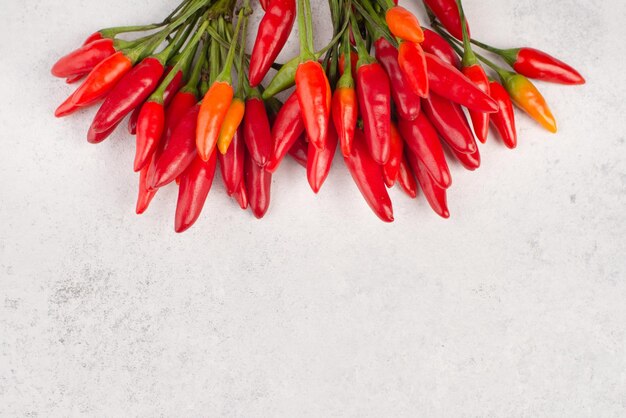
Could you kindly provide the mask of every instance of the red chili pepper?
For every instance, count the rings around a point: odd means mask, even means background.
[[[387,10],[385,15],[385,19],[390,31],[394,36],[406,41],[417,43],[423,42],[424,38],[424,34],[417,18],[410,12],[406,9],[400,6],[394,6]]]
[[[264,217],[270,205],[271,192],[272,174],[256,164],[254,162],[248,154],[245,160],[245,182],[249,205],[254,215],[258,220]]]
[[[149,163],[151,157],[155,151],[162,136],[165,122],[165,112],[163,103],[152,101],[148,101],[142,106],[138,119],[136,143],[136,153],[134,163],[134,171],[139,171]]]
[[[140,215],[144,213],[148,208],[151,202],[156,194],[157,190],[153,189],[149,189],[147,183],[148,172],[151,164],[147,164],[140,170],[139,183],[139,189],[137,201],[136,206],[136,214]]]
[[[298,98],[294,92],[284,104],[281,108],[272,127],[272,136],[274,144],[274,148],[271,159],[265,167],[266,170],[272,173],[276,171],[285,156],[304,131],[304,124],[302,120]]]
[[[331,92],[329,82],[323,69],[319,62],[310,60],[300,64],[297,69],[295,78],[296,84],[296,91],[306,132],[310,143],[316,147],[323,150],[326,144],[328,132],[328,126],[330,118],[331,98]]]
[[[429,91],[429,70],[424,51],[420,45],[416,43],[404,41],[400,43],[398,61],[401,70],[410,87],[414,93],[423,98],[428,97]]]
[[[473,171],[479,168],[481,163],[481,158],[478,148],[475,153],[467,154],[461,153],[451,148],[450,150],[457,160],[469,171]]]
[[[218,157],[220,165],[220,169],[223,181],[228,195],[232,195],[237,191],[244,176],[245,146],[241,130],[237,130],[233,138],[232,143],[226,154],[219,153]]]
[[[403,157],[403,141],[396,126],[392,121],[391,128],[391,148],[390,157],[386,164],[383,165],[383,173],[386,186],[390,188],[394,185],[398,177],[400,165]]]
[[[261,20],[250,59],[249,80],[252,87],[259,85],[269,70],[288,39],[293,27],[296,15],[296,4],[295,0],[271,0],[265,14]]]
[[[356,81],[357,91],[360,113],[363,120],[364,133],[371,156],[379,164],[385,164],[390,156],[391,146],[390,142],[391,118],[390,81],[381,65],[374,61],[363,65],[358,66]]]
[[[352,153],[346,157],[344,155],[344,160],[356,184],[364,198],[370,207],[379,218],[385,222],[394,222],[392,203],[385,185],[381,166],[371,157],[365,142],[364,134],[359,128],[355,132],[355,138],[352,149]]]
[[[447,205],[447,198],[446,189],[441,187],[433,180],[425,166],[411,151],[407,155],[409,162],[414,172],[428,202],[432,209],[440,216],[447,219],[450,215]]]
[[[424,0],[424,2],[446,29],[451,34],[459,40],[463,39],[461,20],[459,11],[457,5],[456,0]],[[469,25],[468,27],[468,33],[469,31]]]
[[[518,73],[530,78],[555,83],[569,85],[578,85],[585,84],[585,79],[579,72],[569,65],[546,53],[537,49],[524,47],[525,48],[519,48],[499,51],[499,53]]]
[[[397,182],[402,190],[411,198],[413,199],[417,197],[417,191],[418,193],[417,184],[415,178],[405,155],[404,154],[399,167]]]
[[[234,93],[233,87],[228,82],[222,81],[215,81],[203,98],[198,117],[196,139],[196,143],[200,157],[205,161],[207,161],[215,149],[223,122],[233,99]]]
[[[423,101],[423,108],[429,120],[449,146],[462,153],[473,153],[477,151],[477,146],[466,118],[460,106],[434,93],[428,98]]]
[[[87,139],[89,143],[93,144],[97,144],[103,141],[107,138],[114,132],[118,125],[114,125],[113,127],[106,131],[102,132],[96,132],[92,129],[90,128],[88,132]]]
[[[534,84],[524,76],[519,74],[509,73],[502,79],[503,83],[513,102],[547,130],[553,133],[557,133],[557,126],[556,121],[544,98]],[[505,74],[501,74],[503,77]]]
[[[195,93],[183,90],[177,93],[173,98],[170,104],[166,109],[165,118],[164,137],[169,137],[183,117],[188,111],[190,109],[196,105],[198,100]]]
[[[461,68],[461,60],[449,43],[445,39],[435,32],[429,29],[424,29],[424,40],[421,44],[424,51],[437,57],[441,60],[457,68]]]
[[[389,78],[391,87],[391,94],[395,104],[398,113],[401,118],[411,120],[415,119],[419,115],[420,109],[420,97],[414,92],[400,68],[398,61],[398,50],[388,41],[383,36],[374,42],[376,58],[381,65],[385,70]]]
[[[252,159],[258,166],[265,167],[272,156],[273,144],[269,119],[263,100],[258,95],[254,95],[246,100],[246,111],[244,117],[244,133],[245,143]]]
[[[73,94],[63,103],[59,106],[55,112],[55,117],[61,117],[69,115],[82,107],[89,106],[103,97],[123,78],[125,74],[131,70],[133,64],[131,60],[121,52],[117,52],[104,60],[94,68],[83,82]]]
[[[157,86],[164,72],[164,67],[159,59],[152,57],[148,57],[126,74],[108,95],[98,111],[92,123],[93,131],[100,132],[106,131],[123,119],[129,113],[146,99],[147,99]]]
[[[232,197],[236,200],[239,205],[241,209],[245,210],[248,208],[249,204],[245,183],[243,180],[239,185],[237,189],[233,194]]]
[[[480,64],[476,64],[463,68],[463,74],[469,79],[482,91],[486,94],[490,94],[489,81],[483,68]],[[488,113],[475,111],[470,109],[469,112],[476,136],[482,143],[486,142],[489,130],[489,122],[490,114]]]
[[[200,215],[212,186],[216,167],[216,156],[214,152],[206,163],[197,156],[181,176],[180,181],[178,198],[175,219],[175,232],[181,233],[187,230],[196,222]]]
[[[357,63],[359,58],[357,53],[355,51],[351,50],[350,54],[350,58],[352,74],[356,74],[357,70]],[[341,75],[343,75],[345,66],[345,54],[341,54],[339,57],[338,66],[340,74]]]
[[[299,139],[295,142],[289,150],[289,155],[300,165],[305,168],[307,168],[308,151],[309,147],[305,137],[305,135],[301,135]]]
[[[66,78],[85,74],[91,71],[97,65],[105,59],[117,52],[112,39],[101,39],[82,46],[78,49],[59,59],[53,66],[51,71],[54,76],[62,78]]]
[[[337,147],[338,141],[338,137],[336,131],[332,122],[331,122],[329,126],[327,145],[325,149],[321,150],[309,143],[307,157],[307,178],[310,186],[314,193],[318,193],[326,179],[329,173]]]
[[[341,146],[342,154],[349,155],[351,151],[352,142],[357,121],[358,111],[358,104],[354,85],[343,85],[338,85],[333,95],[331,107],[332,119],[338,135]],[[329,127],[329,135],[332,130]]]
[[[436,94],[475,111],[490,113],[498,111],[497,103],[488,95],[482,91],[458,69],[431,54],[427,53],[425,54],[428,67],[428,74],[431,91]]]
[[[503,142],[508,148],[512,149],[516,147],[517,143],[517,137],[514,110],[511,100],[506,90],[501,84],[496,81],[490,81],[490,90],[492,98],[498,103],[500,111],[491,115],[491,121]]]
[[[152,188],[159,188],[170,183],[180,176],[196,157],[197,153],[195,137],[197,122],[197,118],[200,108],[199,104],[188,110],[177,125],[155,164],[154,173],[151,177],[149,186]]]

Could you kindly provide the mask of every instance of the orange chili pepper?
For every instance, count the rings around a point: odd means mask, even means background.
[[[524,76],[512,73],[501,74],[503,83],[513,102],[547,130],[553,133],[557,133],[557,123],[543,96],[531,81]]]
[[[223,121],[217,144],[219,150],[222,154],[226,154],[236,132],[242,122],[245,111],[245,103],[239,98],[235,98],[232,102]]]
[[[394,6],[387,11],[385,17],[389,29],[394,36],[406,41],[417,43],[420,43],[424,41],[424,33],[418,20],[410,11],[400,6]]]
[[[228,82],[220,81],[215,81],[203,98],[198,116],[196,135],[196,144],[198,152],[203,161],[208,161],[212,154],[217,143],[219,134],[224,120],[232,102],[234,91],[232,87]]]

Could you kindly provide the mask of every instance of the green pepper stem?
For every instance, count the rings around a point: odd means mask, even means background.
[[[463,67],[469,67],[478,64],[478,61],[472,49],[469,36],[467,22],[465,14],[462,3],[462,0],[456,0],[457,7],[459,12],[462,30],[463,38],[463,44],[464,52],[462,58],[462,63]]]
[[[232,42],[230,47],[228,51],[222,72],[217,77],[216,81],[223,81],[232,84],[232,67],[235,55],[236,49],[236,42]],[[243,9],[240,9],[238,15],[237,22],[234,34],[232,39],[237,39],[240,31],[243,18]]]

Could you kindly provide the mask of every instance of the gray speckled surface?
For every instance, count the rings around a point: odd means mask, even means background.
[[[392,226],[379,223],[361,200],[342,164],[337,164],[320,196],[314,197],[300,168],[289,161],[274,178],[274,201],[267,219],[259,223],[227,200],[219,179],[198,225],[183,236],[173,234],[174,189],[160,194],[144,218],[133,215],[136,179],[131,170],[134,142],[122,132],[96,147],[83,140],[92,110],[64,120],[53,120],[52,111],[71,89],[47,74],[52,61],[98,27],[157,20],[177,1],[2,1],[0,98],[0,357],[0,416],[378,416],[617,417],[626,415],[626,262],[624,256],[626,189],[625,100],[621,55],[626,5],[623,1],[466,0],[474,34],[503,46],[531,44],[557,54],[581,69],[589,83],[580,89],[540,84],[560,122],[560,134],[551,137],[524,117],[519,117],[520,147],[512,153],[492,139],[482,148],[484,166],[474,174],[453,166],[454,185],[449,194],[452,219],[444,222],[431,213],[423,199],[411,202],[394,189],[396,221]],[[315,1],[319,33],[324,33],[325,6]],[[297,46],[294,40],[282,58],[290,56]]]

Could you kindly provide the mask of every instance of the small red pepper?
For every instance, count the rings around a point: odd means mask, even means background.
[[[316,147],[323,150],[326,144],[328,132],[328,126],[330,118],[331,100],[331,92],[329,83],[324,70],[320,63],[316,61],[309,60],[300,64],[297,69],[295,78],[296,84],[296,91],[306,132],[310,143]]]
[[[351,154],[344,158],[345,163],[349,170],[353,179],[367,203],[377,216],[385,222],[392,222],[394,221],[392,204],[383,178],[382,168],[371,156],[366,145],[364,134],[360,129],[356,130]]]
[[[491,121],[503,142],[508,148],[512,149],[516,147],[517,143],[517,136],[514,109],[510,97],[504,87],[496,81],[490,81],[490,90],[492,98],[499,104],[499,111],[491,115]]]
[[[490,94],[489,81],[487,76],[483,68],[480,64],[474,64],[474,65],[463,67],[463,74],[469,79],[482,91],[486,94]],[[490,114],[488,113],[475,111],[470,109],[469,112],[476,136],[482,143],[486,142],[489,130],[489,122]]]
[[[425,0],[423,1],[451,35],[462,41],[463,37],[461,19],[459,10],[457,6],[456,0]],[[468,31],[469,33],[469,26]]]
[[[97,65],[105,59],[116,53],[116,48],[112,39],[100,39],[84,45],[58,60],[53,66],[51,71],[54,76],[62,78],[81,76],[91,71]]]
[[[244,117],[243,131],[246,145],[251,157],[258,166],[265,167],[271,157],[273,149],[273,144],[269,119],[264,102],[260,96],[257,94],[249,97],[246,102],[246,111]]]
[[[165,119],[164,136],[169,137],[187,111],[196,105],[198,101],[195,93],[183,90],[177,93],[172,100],[171,104],[166,108]]]
[[[388,41],[383,36],[374,42],[375,50],[375,55],[377,60],[385,70],[389,78],[391,87],[391,94],[399,116],[403,119],[414,120],[420,114],[420,97],[414,92],[400,68],[398,61],[398,50]]]
[[[80,108],[88,106],[94,103],[106,95],[131,69],[133,65],[132,61],[122,52],[117,52],[104,60],[94,68],[83,82],[73,94],[63,103],[59,106],[55,112],[55,117],[61,117],[66,116],[74,112]]]
[[[423,98],[428,97],[429,91],[429,70],[424,51],[419,44],[411,42],[403,41],[400,45],[398,53],[398,61],[400,68],[408,83],[411,87],[414,93]]]
[[[272,174],[258,165],[247,155],[245,161],[245,181],[246,189],[249,205],[254,215],[258,219],[263,218],[267,212],[270,204],[271,192]]]
[[[249,81],[251,86],[255,87],[260,84],[284,46],[288,39],[293,27],[296,15],[296,4],[295,0],[272,0],[268,5],[266,12],[260,22],[255,42],[250,59],[249,74]]]
[[[564,62],[542,51],[532,48],[525,47],[505,50],[498,50],[498,52],[514,69],[518,73],[530,78],[553,83],[569,85],[580,85],[586,82],[583,76],[575,69]]]
[[[424,29],[424,40],[421,45],[424,51],[437,57],[441,60],[457,68],[461,68],[461,60],[449,43],[445,39],[435,32],[429,29]]]
[[[234,194],[238,189],[243,179],[244,175],[245,146],[241,131],[239,128],[236,132],[233,138],[232,143],[225,154],[218,153],[218,158],[220,165],[220,170],[227,194],[230,196]]]
[[[449,146],[462,153],[476,153],[477,147],[475,140],[464,113],[460,106],[452,102],[433,93],[428,99],[423,101],[423,108],[429,120]]]
[[[298,98],[294,92],[283,105],[276,117],[272,130],[272,136],[274,144],[274,148],[271,159],[265,167],[266,170],[272,173],[276,171],[285,156],[304,131],[304,124],[302,120]]]
[[[136,153],[134,163],[134,169],[136,172],[142,170],[143,167],[148,164],[152,155],[155,151],[162,136],[165,122],[165,112],[163,103],[152,101],[147,101],[142,107],[138,118],[136,144]]]
[[[402,137],[411,151],[422,161],[434,180],[443,188],[450,188],[452,181],[451,176],[444,152],[436,130],[429,121],[423,112],[416,120],[412,121],[399,120],[399,129]]]
[[[213,153],[207,162],[196,156],[193,161],[180,177],[179,191],[175,219],[175,232],[181,233],[187,230],[196,222],[200,215],[212,186],[216,168],[216,153]]]
[[[450,215],[447,205],[447,196],[446,189],[441,187],[433,180],[425,166],[411,151],[407,155],[409,162],[417,178],[419,184],[431,208],[440,216],[447,219]]]
[[[338,86],[334,92],[331,107],[332,119],[336,128],[340,141],[342,153],[345,155],[350,155],[352,143],[358,115],[358,106],[356,92],[353,86]]]
[[[409,11],[403,7],[399,6],[394,6],[387,10],[385,15],[385,19],[391,33],[396,37],[406,41],[417,43],[421,43],[424,39],[424,34],[417,18]]]
[[[409,197],[413,199],[417,197],[417,191],[418,193],[417,184],[414,175],[411,168],[405,155],[404,154],[400,164],[398,174],[397,183],[400,187]]]
[[[289,150],[289,155],[300,165],[305,168],[307,168],[308,151],[309,147],[305,137],[305,135],[301,135],[301,136],[292,146]]]
[[[327,140],[327,142],[325,149],[321,150],[309,143],[307,155],[307,178],[310,186],[314,193],[318,193],[326,179],[329,173],[337,147],[338,139],[336,131],[332,122],[330,122]]]
[[[390,157],[385,165],[383,165],[383,173],[386,186],[390,188],[394,185],[398,177],[400,165],[403,157],[404,148],[403,145],[403,141],[396,126],[392,121],[391,128],[391,148]]]

